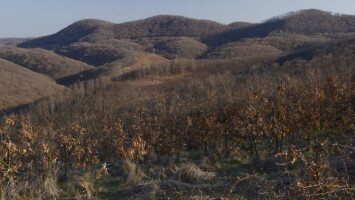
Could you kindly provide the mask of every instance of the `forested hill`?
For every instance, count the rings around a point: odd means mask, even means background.
[[[106,21],[92,19],[79,21],[73,24],[53,35],[42,37],[19,44],[20,47],[36,48],[34,47],[51,48],[67,45],[77,42],[99,42],[104,40],[117,39],[131,39],[161,37],[181,37],[181,36],[207,39],[211,43],[217,43],[221,40],[236,41],[243,38],[254,37],[265,37],[272,33],[276,33],[283,32],[309,35],[314,34],[339,33],[347,33],[355,31],[355,16],[335,14],[323,11],[311,9],[293,12],[266,20],[265,22],[256,24],[251,24],[243,22],[238,22],[228,25],[224,25],[216,22],[205,20],[200,20],[177,16],[164,15],[152,17],[146,19],[118,24],[111,23]]]

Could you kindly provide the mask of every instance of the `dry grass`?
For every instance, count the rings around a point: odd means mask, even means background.
[[[126,75],[135,71],[148,69],[153,66],[157,66],[168,63],[168,60],[158,55],[146,53],[137,53],[129,58],[130,62],[127,66],[122,67],[122,63],[120,62],[116,62],[103,66],[108,70],[107,74],[115,80],[115,79],[119,79],[119,77]]]
[[[199,167],[192,163],[188,163],[183,165],[177,170],[176,175],[177,179],[188,183],[194,183],[203,180],[210,180],[216,176],[217,175],[213,172],[205,172],[199,168]]]
[[[48,176],[42,181],[40,177],[36,179],[28,180],[18,180],[11,177],[9,180],[0,182],[0,196],[1,200],[22,200],[26,199],[30,200],[39,199],[57,199],[64,194],[60,188],[57,182],[56,177]]]
[[[147,177],[141,169],[134,163],[130,161],[124,161],[123,164],[123,170],[125,174],[125,183],[128,184],[136,184],[140,182],[145,178]]]
[[[95,185],[94,187],[95,180],[94,176],[90,173],[86,173],[82,175],[84,176],[79,177],[77,181],[77,183],[79,187],[81,190],[81,194],[76,197],[78,199],[93,199],[95,195]]]

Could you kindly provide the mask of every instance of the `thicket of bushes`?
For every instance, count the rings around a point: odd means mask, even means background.
[[[309,68],[304,74],[298,75],[284,73],[270,74],[251,74],[247,76],[234,75],[229,73],[215,75],[203,80],[193,82],[177,88],[164,95],[120,108],[117,112],[107,105],[110,100],[96,92],[97,101],[90,105],[85,105],[84,96],[76,92],[77,96],[72,98],[70,105],[58,105],[50,110],[43,109],[40,113],[7,116],[2,121],[0,133],[2,143],[0,160],[1,180],[8,180],[13,177],[34,176],[42,175],[44,181],[49,171],[59,166],[64,178],[70,169],[90,169],[91,166],[103,163],[114,163],[118,160],[131,160],[137,162],[149,160],[149,154],[153,152],[158,155],[170,155],[177,163],[184,152],[201,151],[206,155],[220,159],[235,152],[244,152],[249,154],[250,158],[261,159],[288,152],[287,159],[296,161],[301,158],[293,157],[296,150],[307,148],[311,154],[312,161],[316,166],[326,165],[331,157],[338,154],[330,151],[335,143],[351,147],[354,139],[353,130],[354,114],[353,105],[354,101],[351,68],[342,67],[325,69]],[[340,192],[330,190],[314,192]],[[306,181],[301,183],[307,185]]]

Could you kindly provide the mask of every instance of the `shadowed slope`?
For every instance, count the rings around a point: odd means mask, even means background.
[[[82,38],[89,37],[89,35],[100,35],[101,38],[111,38],[110,31],[107,31],[112,27],[112,23],[100,20],[92,19],[88,19],[86,20],[82,20],[74,23],[55,34],[47,36],[42,37],[22,43],[18,45],[19,47],[32,48],[39,47],[49,49],[53,49],[61,46],[65,46],[75,42],[79,42]]]
[[[85,42],[75,43],[69,46],[64,47],[61,49],[56,51],[57,53],[74,59],[79,60],[92,65],[99,66],[104,65],[102,64],[110,63],[123,58],[134,53],[143,51],[143,47],[135,43],[125,40],[117,40],[113,39],[109,40],[103,41],[99,43],[89,43]]]
[[[17,44],[25,42],[34,39],[32,38],[0,38],[0,46],[16,46]]]

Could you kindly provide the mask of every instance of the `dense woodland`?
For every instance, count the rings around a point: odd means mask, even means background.
[[[19,102],[17,107],[7,101],[1,104],[3,110],[0,119],[0,186],[2,199],[214,199],[353,199],[355,180],[354,88],[355,42],[352,27],[354,16],[336,15],[324,11],[309,10],[292,13],[271,19],[259,24],[235,23],[228,26],[208,21],[166,16],[160,16],[122,24],[116,24],[95,20],[80,21],[53,35],[28,41],[18,45],[27,49],[0,46],[0,65],[1,75],[9,81],[0,81],[0,91],[4,94],[0,101],[12,97],[6,88],[11,79],[23,80],[17,74],[38,72],[45,85],[52,84],[53,91],[32,97],[25,102]],[[12,90],[22,92],[38,91],[39,84],[39,77],[28,80],[25,88]],[[37,46],[48,50],[31,49]],[[41,74],[49,75],[52,79]]]

